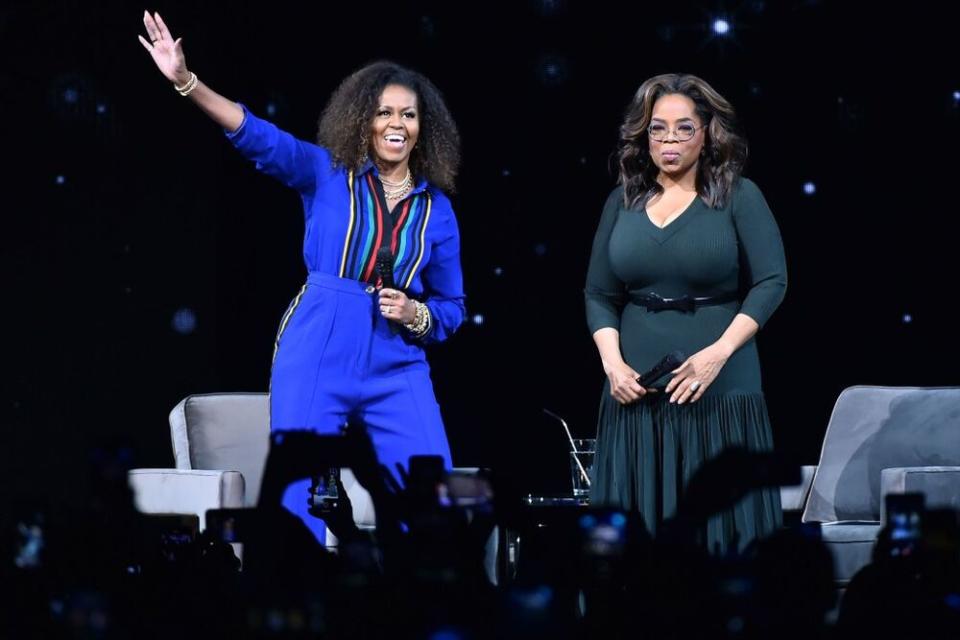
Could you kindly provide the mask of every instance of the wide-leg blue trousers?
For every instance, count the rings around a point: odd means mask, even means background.
[[[366,425],[380,461],[396,475],[396,462],[406,469],[411,455],[441,455],[448,469],[451,465],[449,448],[423,348],[403,327],[381,317],[377,292],[366,283],[311,271],[305,285],[283,316],[278,334],[271,377],[271,430],[309,430],[324,435],[337,434],[348,421],[359,420]],[[299,516],[322,542],[325,534],[323,523],[307,513],[310,479],[291,483],[282,499],[286,509]]]

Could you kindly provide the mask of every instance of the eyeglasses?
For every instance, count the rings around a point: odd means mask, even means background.
[[[693,138],[697,130],[705,128],[705,126],[698,127],[691,123],[681,123],[676,128],[674,132],[678,141],[687,141]],[[646,128],[650,139],[659,142],[664,141],[670,135],[670,130],[665,124],[653,123]]]

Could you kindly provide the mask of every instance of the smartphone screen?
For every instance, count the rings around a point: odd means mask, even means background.
[[[917,493],[891,494],[886,497],[887,529],[886,535],[889,547],[889,554],[893,557],[903,557],[915,555],[922,538],[922,526],[924,507],[924,495]]]
[[[230,543],[241,542],[249,532],[250,519],[254,517],[256,511],[252,509],[214,509],[206,511],[206,532],[212,539]]]
[[[628,533],[628,519],[626,514],[617,510],[592,510],[580,517],[579,522],[584,553],[590,557],[610,558],[622,556],[626,549]]]
[[[479,474],[459,474],[453,471],[445,479],[446,494],[450,504],[457,506],[472,506],[483,505],[491,503],[494,496],[492,487],[488,478]]]
[[[16,528],[17,540],[14,558],[14,564],[20,569],[38,569],[42,564],[42,556],[45,545],[44,531],[39,521],[19,521]]]

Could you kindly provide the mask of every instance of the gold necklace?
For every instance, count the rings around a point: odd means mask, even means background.
[[[405,178],[401,181],[397,183],[390,182],[378,174],[378,178],[383,186],[386,199],[391,200],[401,199],[409,193],[413,186],[412,174],[408,168]]]
[[[380,174],[378,172],[378,177],[381,182],[386,186],[393,187],[398,187],[404,184],[411,177],[411,173],[409,167],[408,168],[405,177],[401,181],[397,182],[392,182],[386,179]]]

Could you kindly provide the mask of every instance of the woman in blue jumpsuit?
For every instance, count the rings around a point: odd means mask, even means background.
[[[337,434],[349,418],[365,422],[382,464],[393,471],[398,463],[405,467],[411,455],[440,455],[450,467],[449,448],[423,350],[424,344],[446,340],[465,319],[457,224],[451,205],[441,189],[452,190],[459,158],[457,130],[438,91],[423,75],[386,62],[372,64],[350,75],[333,94],[319,123],[318,144],[302,141],[211,90],[187,69],[179,40],[174,40],[159,15],[143,14],[149,39],[140,38],[166,79],[225,129],[229,141],[261,170],[300,192],[305,212],[304,256],[308,278],[283,316],[277,334],[271,378],[271,429]],[[283,504],[320,535],[323,527],[307,513],[308,479],[288,487]],[[394,287],[384,287],[382,276],[391,262]],[[377,265],[378,252],[389,248],[386,264]]]

